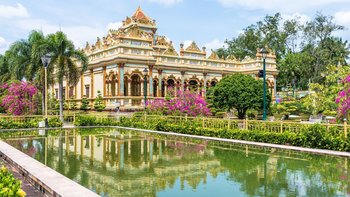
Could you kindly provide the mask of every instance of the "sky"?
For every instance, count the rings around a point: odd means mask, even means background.
[[[271,15],[280,12],[285,19],[297,16],[304,22],[313,18],[318,11],[334,17],[335,22],[346,27],[346,31],[338,32],[335,35],[350,41],[350,0],[97,0],[0,0],[0,55],[15,41],[26,38],[30,31],[34,29],[40,30],[47,34],[61,30],[67,34],[77,47],[84,47],[86,42],[95,43],[97,37],[105,36],[110,28],[115,29],[119,27],[126,16],[131,16],[140,5],[146,15],[156,20],[159,35],[164,35],[173,41],[175,48],[179,48],[180,42],[186,45],[195,40],[199,47],[206,46],[208,51],[222,47],[225,40],[235,37],[246,27],[264,18],[267,14]]]

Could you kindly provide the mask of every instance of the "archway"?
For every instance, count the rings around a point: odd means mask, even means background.
[[[214,81],[210,81],[212,82],[210,83],[213,88],[215,86],[217,82],[213,80]]]
[[[175,96],[175,90],[176,92],[175,85],[175,81],[172,79],[168,79],[167,82],[167,94],[171,96]]]
[[[156,97],[157,97],[158,89],[158,80],[157,79],[153,79],[153,96]]]
[[[128,81],[128,77],[126,75],[124,78],[124,96],[129,96],[130,93],[128,91],[129,85]]]
[[[133,76],[132,74],[131,81],[131,96],[141,96],[141,77],[139,75],[135,74]]]
[[[198,82],[195,80],[190,80],[189,83],[189,90],[192,91],[196,92],[198,89]]]

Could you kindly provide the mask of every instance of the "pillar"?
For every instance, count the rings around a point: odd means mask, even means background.
[[[90,84],[91,82],[90,87],[91,85],[91,93],[90,98],[94,98],[94,74],[93,69],[94,68],[90,69],[91,80]]]
[[[162,70],[158,70],[159,81],[158,88],[158,92],[157,96],[160,97],[163,95],[161,94],[162,92],[162,79],[163,81],[162,74]]]
[[[149,65],[149,87],[148,96],[153,96],[153,91],[154,93],[153,86],[153,65]]]
[[[276,99],[277,97],[277,83],[276,76],[274,76],[274,93],[273,95]]]
[[[118,65],[118,79],[119,83],[118,94],[120,96],[124,96],[124,64],[120,63]]]
[[[168,86],[167,88],[168,85],[166,81],[164,84],[164,95],[166,98],[167,94],[167,90]]]
[[[131,79],[127,79],[127,83],[128,83],[127,87],[128,87],[127,95],[125,96],[131,96]]]
[[[181,71],[181,90],[183,93],[184,89],[184,79],[185,71]]]
[[[85,87],[84,86],[84,73],[82,73],[81,78],[81,93],[80,98],[83,98],[84,94]]]
[[[206,92],[207,84],[207,80],[206,76],[207,78],[207,73],[203,73],[203,77],[204,83],[203,85],[204,89],[202,92],[203,92],[203,96],[206,97]]]
[[[106,91],[106,66],[103,66],[103,94],[102,92],[103,97],[106,97],[107,96]]]

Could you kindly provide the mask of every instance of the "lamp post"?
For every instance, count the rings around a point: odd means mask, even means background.
[[[47,68],[51,61],[51,57],[47,54],[42,57],[41,56],[41,60],[44,66],[45,74],[44,72],[45,78],[45,85],[44,89],[45,99],[45,127],[48,128],[48,123],[47,106],[47,91],[48,93],[47,88]]]
[[[146,67],[143,71],[144,79],[144,85],[143,83],[144,87],[144,109],[146,110],[147,95],[147,80],[148,70]]]
[[[265,121],[267,118],[267,97],[266,93],[267,95],[266,84],[266,58],[268,51],[264,48],[263,47],[260,51],[260,54],[262,54],[263,60],[263,120]]]

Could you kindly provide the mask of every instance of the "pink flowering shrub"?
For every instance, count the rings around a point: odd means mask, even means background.
[[[190,116],[207,116],[211,115],[210,110],[207,106],[207,104],[205,100],[200,94],[192,93],[189,91],[178,91],[177,96],[178,97],[170,98],[169,100],[165,100],[157,99],[148,103],[147,107],[150,112],[153,113],[161,113],[171,115],[184,115],[186,114]]]
[[[162,99],[155,99],[151,101],[145,104],[147,104],[147,107],[148,111],[154,114],[163,114],[165,110],[165,101]]]
[[[339,92],[337,97],[335,101],[338,105],[338,110],[337,108],[338,113],[337,116],[340,120],[348,117],[350,110],[350,75],[349,75],[342,81],[344,84],[344,89]]]
[[[8,114],[17,115],[31,114],[35,111],[35,107],[36,105],[34,101],[33,103],[33,96],[38,92],[37,88],[33,85],[29,83],[25,82],[12,82],[12,83],[0,85],[1,101],[1,105],[5,110]]]

